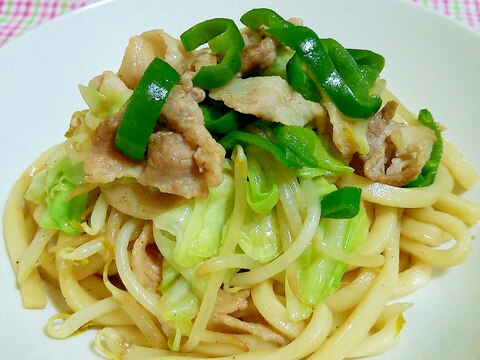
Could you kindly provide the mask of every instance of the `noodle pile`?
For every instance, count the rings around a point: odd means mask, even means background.
[[[88,192],[88,204],[78,234],[69,234],[60,230],[40,227],[38,223],[46,205],[24,200],[34,176],[45,168],[49,158],[63,146],[72,157],[82,158],[84,132],[43,154],[28,168],[15,185],[9,197],[4,216],[6,242],[25,308],[38,309],[45,307],[47,298],[43,282],[56,286],[70,309],[70,313],[60,313],[51,317],[46,327],[48,336],[64,339],[86,328],[96,329],[96,348],[112,359],[191,359],[204,358],[227,359],[338,359],[371,356],[383,353],[395,345],[405,321],[402,314],[413,304],[395,300],[417,290],[429,280],[432,268],[453,267],[467,260],[472,251],[472,236],[469,229],[480,219],[480,206],[462,197],[460,193],[473,187],[477,179],[475,172],[452,145],[445,139],[442,161],[434,183],[424,188],[402,188],[374,182],[354,173],[343,174],[332,180],[337,187],[355,186],[362,189],[362,205],[369,225],[366,240],[357,251],[350,253],[322,241],[318,232],[321,215],[319,196],[314,179],[298,178],[289,170],[276,165],[276,177],[280,198],[273,211],[278,219],[279,236],[283,252],[276,258],[262,264],[237,250],[248,208],[246,190],[248,159],[242,147],[237,147],[223,169],[234,189],[233,204],[221,233],[222,245],[219,252],[192,269],[165,267],[162,262],[173,257],[165,249],[172,249],[173,238],[156,226],[157,218],[140,219],[113,206],[105,187],[89,183],[78,188],[76,195]],[[338,290],[329,295],[302,318],[292,318],[286,303],[297,292],[294,276],[298,259],[312,242],[330,258],[347,265]],[[172,321],[162,309],[167,305],[159,294],[159,285],[172,275],[177,297],[165,300],[183,304],[181,309],[191,309],[191,324]],[[191,295],[196,282],[184,281],[189,277],[202,280],[202,298]],[[132,209],[144,206],[135,199],[129,199]]]

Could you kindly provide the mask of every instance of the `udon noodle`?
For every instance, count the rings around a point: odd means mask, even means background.
[[[22,175],[11,192],[4,215],[5,237],[24,307],[30,309],[45,308],[47,301],[44,281],[56,287],[71,311],[52,315],[46,326],[46,333],[53,338],[64,339],[86,328],[96,329],[95,343],[98,349],[111,359],[191,359],[204,358],[227,359],[337,359],[378,355],[393,347],[405,322],[403,314],[413,304],[397,299],[417,290],[429,280],[432,268],[453,267],[466,261],[472,251],[472,236],[469,230],[480,218],[480,207],[459,194],[474,186],[477,179],[475,171],[450,142],[444,139],[442,159],[434,183],[424,187],[401,187],[374,181],[360,173],[347,172],[324,176],[301,176],[266,154],[268,166],[273,169],[279,196],[271,211],[276,222],[277,253],[266,260],[252,257],[240,242],[252,215],[248,200],[249,162],[256,154],[246,146],[236,146],[223,163],[223,184],[217,187],[221,198],[230,199],[224,214],[214,212],[201,217],[213,201],[210,197],[186,199],[156,191],[127,179],[115,180],[114,184],[82,181],[66,200],[87,193],[87,203],[74,230],[69,232],[39,224],[48,206],[45,199],[36,202],[26,199],[36,176],[53,165],[60,152],[79,162],[86,161],[92,135],[104,118],[90,110],[74,113],[71,124],[76,124],[67,141],[45,152]],[[348,251],[325,238],[329,224],[342,220],[323,219],[321,203],[324,187],[331,185],[336,188],[357,187],[362,190],[361,210],[367,225],[365,240],[356,251]],[[212,253],[178,263],[179,234],[172,230],[183,218],[175,219],[170,213],[186,204],[191,217],[216,231],[222,242]],[[308,251],[321,253],[329,261],[345,266],[338,285],[313,304],[302,298],[299,268]],[[143,45],[157,35],[157,55],[178,68],[181,43],[162,32],[151,32],[133,41]],[[126,83],[136,76],[125,64],[128,60],[128,49],[119,76],[113,79]],[[412,124],[417,119],[400,105],[397,113]],[[380,86],[384,105],[394,97]],[[329,134],[328,127],[317,124],[313,127],[318,133]],[[195,231],[193,221],[181,229],[186,234]],[[99,84],[90,86],[101,92]]]

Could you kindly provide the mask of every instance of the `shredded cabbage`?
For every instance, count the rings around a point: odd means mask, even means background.
[[[238,243],[241,248],[249,257],[262,263],[267,263],[274,259],[280,254],[282,249],[278,235],[278,220],[274,214],[262,215],[250,211],[246,213],[243,226]]]
[[[35,175],[25,195],[25,199],[33,202],[39,204],[45,201],[47,208],[38,220],[38,224],[43,228],[57,229],[69,234],[78,234],[80,230],[81,216],[87,205],[88,197],[87,193],[81,194],[70,199],[69,196],[74,190],[84,183],[84,179],[85,173],[83,167],[83,163],[74,161],[66,154],[63,146],[60,146],[48,161],[45,169]]]
[[[97,79],[99,83],[97,88],[90,86],[79,85],[80,92],[85,102],[88,106],[93,116],[102,119],[106,119],[115,113],[125,104],[132,94],[132,90],[128,88],[118,76],[112,72],[105,72]]]
[[[311,243],[300,258],[297,274],[298,288],[301,298],[313,305],[317,305],[327,296],[331,294],[338,289],[341,279],[347,268],[347,264],[333,259],[322,253],[319,246],[316,242],[323,242],[336,247],[344,252],[351,253],[358,249],[360,245],[364,243],[367,237],[368,231],[368,218],[364,207],[362,206],[358,215],[351,219],[321,219],[315,242]]]
[[[197,267],[185,267],[180,265],[175,262],[174,255],[174,251],[176,244],[175,240],[171,240],[166,237],[161,230],[154,226],[153,228],[154,240],[164,259],[164,261],[168,262],[172,270],[175,274],[179,273],[191,284],[192,290],[197,297],[202,297],[206,286],[206,282],[207,278],[198,277],[195,273]]]
[[[272,161],[272,159],[267,152],[261,150],[256,148],[248,148],[246,152],[248,159],[248,180],[246,192],[247,198],[247,202],[252,210],[259,214],[265,215],[269,214],[278,201],[279,197],[278,188],[272,168],[268,163]]]
[[[288,279],[284,279],[286,280],[285,285],[285,290],[286,306],[288,315],[292,320],[296,321],[300,321],[309,318],[313,310],[313,305],[303,301],[297,297],[292,289]]]
[[[195,198],[185,202],[178,206],[157,216],[154,220],[154,224],[157,229],[166,233],[175,241],[175,247],[173,253],[173,258],[175,263],[183,267],[191,267],[196,265],[201,261],[210,257],[217,255],[222,244],[222,234],[223,228],[227,222],[233,207],[233,198],[234,192],[233,179],[231,174],[225,173],[224,180],[220,186],[213,188],[209,191],[209,195],[205,198]]]
[[[171,266],[169,262],[164,259],[162,263],[162,280],[158,289],[161,294],[158,305],[159,309],[166,321],[172,323],[175,332],[168,340],[168,345],[171,350],[178,351],[180,347],[180,342],[183,334],[187,333],[190,329],[192,325],[192,319],[198,314],[199,308],[199,301],[191,289],[190,283],[179,273]]]

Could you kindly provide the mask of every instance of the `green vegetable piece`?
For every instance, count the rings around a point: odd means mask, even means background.
[[[274,133],[276,137],[276,142],[281,146],[287,149],[300,159],[305,166],[310,167],[317,167],[318,163],[314,153],[318,140],[317,136],[313,130],[298,126],[278,126],[274,128]]]
[[[349,266],[344,263],[331,258],[324,254],[318,244],[318,242],[324,242],[341,250],[347,253],[353,253],[366,241],[368,233],[368,218],[364,207],[361,207],[359,213],[351,219],[321,219],[320,224],[320,232],[313,242],[301,256],[299,260],[299,266],[297,276],[299,293],[304,300],[313,305],[317,305],[327,296],[333,293],[339,288],[342,277]]]
[[[355,217],[358,213],[360,208],[361,194],[361,189],[356,187],[345,187],[334,191],[324,196],[321,201],[321,211],[322,209],[321,218],[344,219],[349,219]]]
[[[303,168],[320,168],[332,172],[353,172],[353,169],[346,165],[340,160],[336,158],[331,154],[323,137],[318,135],[312,130],[308,128],[297,126],[287,126],[279,125],[274,128],[275,142],[280,146],[288,150],[286,155],[293,154]]]
[[[295,91],[299,93],[307,100],[315,102],[320,102],[322,97],[320,92],[315,82],[309,77],[304,68],[304,65],[298,55],[294,55],[287,64],[286,71],[287,77],[287,81]]]
[[[168,235],[169,239],[175,239],[173,251],[171,255],[171,259],[172,266],[180,266],[184,268],[189,268],[199,264],[202,261],[218,254],[222,244],[222,231],[231,213],[233,206],[234,186],[232,177],[228,174],[225,174],[223,182],[218,186],[210,189],[208,196],[204,198],[193,198],[181,203],[177,206],[162,213],[155,217],[154,222],[155,228]],[[164,253],[165,246],[158,245],[159,249]]]
[[[163,256],[162,267],[162,281],[157,289],[162,293],[168,285],[177,279],[179,273],[189,282],[193,292],[200,299],[206,288],[208,278],[196,276],[196,266],[182,266],[175,261],[174,254],[177,243],[175,236],[179,236],[173,233],[168,234],[169,230],[165,230],[165,226],[169,226],[173,225],[173,231],[178,232],[182,232],[189,215],[189,209],[178,208],[172,213],[169,211],[168,217],[159,216],[153,219],[153,234],[156,245]],[[178,221],[180,224],[165,223],[168,221]],[[167,268],[164,267],[168,264]]]
[[[240,114],[234,110],[229,110],[228,112],[224,113],[216,107],[210,105],[202,104],[201,103],[200,107],[203,113],[205,126],[210,133],[215,134],[223,135],[236,130],[240,129]]]
[[[317,135],[317,143],[314,152],[316,158],[320,167],[328,171],[339,173],[349,173],[354,171],[354,169],[344,163],[338,156],[338,159],[334,154],[338,152],[332,140],[322,135]]]
[[[180,38],[184,47],[187,51],[191,51],[208,42],[209,47],[214,54],[222,57],[222,60],[217,65],[203,66],[193,79],[195,85],[205,89],[212,89],[224,85],[237,74],[241,67],[241,52],[245,45],[241,34],[234,22],[230,19],[216,18],[195,25],[183,33]]]
[[[410,188],[413,187],[423,187],[431,185],[434,182],[442,156],[443,149],[443,145],[442,136],[435,122],[432,114],[426,109],[422,109],[419,113],[418,119],[421,124],[433,130],[436,136],[436,140],[433,145],[431,154],[429,159],[425,164],[421,172],[417,178],[405,186]]]
[[[247,202],[252,210],[259,214],[268,215],[279,200],[279,193],[278,188],[272,168],[267,154],[258,149],[252,148],[245,149],[248,161],[248,172],[247,177],[248,179],[246,195],[247,193]]]
[[[271,28],[287,28],[295,26],[286,20],[273,10],[265,8],[256,8],[258,9],[253,9],[245,13],[240,19],[241,22],[249,28],[253,30],[258,30],[264,26]]]
[[[144,160],[149,139],[161,111],[173,86],[178,83],[180,76],[174,68],[160,58],[156,57],[149,65],[140,79],[128,103],[123,117],[120,124],[115,140],[115,146],[117,150],[127,157],[136,160]]]
[[[285,283],[285,299],[287,311],[289,318],[295,321],[299,321],[307,319],[310,317],[313,311],[313,305],[303,300],[298,298],[297,295],[293,292],[287,277],[286,276]],[[306,298],[306,295],[301,297]]]
[[[287,78],[287,65],[290,60],[293,56],[295,52],[287,47],[281,46],[277,51],[277,57],[273,65],[266,69],[259,74],[262,76],[279,76],[284,79],[288,81]]]
[[[240,144],[245,147],[254,146],[267,151],[271,153],[275,158],[278,161],[284,166],[288,168],[298,168],[303,165],[298,160],[292,152],[289,157],[285,149],[273,143],[268,139],[262,136],[241,131],[232,131],[219,141],[219,142],[225,149],[231,151],[235,145]]]
[[[98,88],[94,87],[79,85],[79,89],[82,97],[89,108],[93,116],[102,119],[106,119],[110,117],[115,113],[119,111],[122,106],[128,101],[133,91],[127,87],[117,75],[106,71],[102,76],[102,80]]]
[[[252,259],[264,264],[271,261],[281,254],[281,249],[282,249],[279,237],[278,222],[274,212],[266,215],[262,215],[252,211],[247,211],[242,229],[238,240],[238,244],[244,253],[246,254]]]
[[[262,135],[250,133],[243,131],[234,131],[229,133],[218,142],[227,150],[232,150],[236,144],[240,144],[246,148],[249,146],[254,146],[269,152],[285,167],[295,169],[304,169],[297,172],[300,176],[303,172],[307,177],[314,173],[325,175],[337,172],[353,172],[353,169],[346,165],[339,159],[335,158],[325,143],[324,139],[316,134],[312,129],[292,125],[288,126],[260,121],[252,124],[264,133]],[[322,171],[312,171],[320,168]]]
[[[69,195],[75,190],[76,186],[64,179],[59,179],[56,183],[49,188],[49,195],[46,200],[48,211],[45,212],[39,222],[39,225],[44,228],[49,228],[58,229],[68,234],[78,234],[80,231],[81,215],[86,208],[88,198],[88,194],[83,194],[68,200]]]
[[[39,204],[43,201],[45,201],[47,208],[39,220],[39,224],[42,228],[57,229],[69,234],[78,234],[81,229],[80,224],[82,220],[81,216],[87,207],[88,197],[87,193],[76,196],[70,199],[70,194],[84,182],[85,173],[83,169],[83,163],[71,160],[63,151],[60,151],[48,161],[47,168],[36,175],[35,176],[25,195],[26,200]]]
[[[268,75],[270,74],[279,75],[286,79],[293,89],[302,95],[307,100],[318,102],[321,100],[321,95],[316,85],[307,74],[300,59],[297,55],[292,54],[292,50],[287,51],[289,52],[284,51],[284,55],[279,57],[275,63],[273,69],[264,72]],[[241,18],[241,22],[251,29],[259,30],[263,25],[271,29],[281,29],[290,28],[294,26],[293,24],[284,19],[277,13],[269,9],[261,8],[263,9],[253,9],[246,13]],[[284,56],[288,53],[288,57]]]
[[[348,53],[352,56],[356,63],[359,67],[364,79],[367,88],[371,88],[375,82],[378,78],[385,65],[385,61],[384,57],[374,52],[369,50],[357,49],[347,49]]]
[[[160,298],[158,302],[158,307],[167,322],[169,322],[175,330],[174,334],[170,335],[168,341],[168,345],[171,350],[175,351],[179,350],[182,336],[190,330],[192,326],[192,319],[198,314],[199,308],[199,303],[198,299],[192,291],[190,283],[182,276],[165,260],[163,260],[162,267],[162,274],[166,273],[168,277],[168,283],[162,281],[159,287],[161,294]]]

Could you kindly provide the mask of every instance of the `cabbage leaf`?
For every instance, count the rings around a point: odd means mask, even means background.
[[[265,215],[261,215],[252,211],[248,211],[245,216],[244,225],[240,234],[238,243],[240,247],[249,257],[262,263],[266,263],[274,259],[280,254],[282,250],[278,233],[279,233],[277,217],[273,214]]]
[[[366,240],[368,232],[368,220],[365,209],[362,205],[358,215],[351,219],[321,219],[319,229],[314,242],[311,243],[299,259],[297,272],[298,290],[301,298],[313,305],[317,305],[327,296],[333,293],[339,288],[341,279],[347,269],[348,265],[340,261],[333,259],[322,252],[320,246],[315,242],[322,241],[347,253],[351,253],[357,250]]]
[[[252,210],[259,214],[265,215],[269,214],[279,199],[279,193],[278,188],[272,168],[268,163],[273,160],[268,153],[257,148],[252,147],[246,150],[248,169],[248,180],[246,190],[247,202]]]
[[[199,302],[196,296],[191,290],[190,283],[179,273],[171,266],[169,262],[164,259],[162,265],[162,280],[158,289],[161,294],[158,305],[160,312],[164,316],[166,321],[171,324],[175,331],[174,335],[170,336],[168,340],[168,345],[171,350],[178,351],[180,347],[181,337],[191,329],[192,325],[192,319],[197,316],[199,309]]]
[[[154,224],[156,229],[165,233],[175,242],[175,247],[173,251],[173,261],[180,266],[188,268],[196,265],[202,261],[213,256],[217,255],[222,244],[222,235],[223,229],[229,217],[233,207],[234,184],[231,174],[224,174],[224,181],[217,187],[211,188],[206,198],[195,198],[185,202],[176,207],[157,216],[154,220]]]
[[[93,116],[102,119],[106,119],[115,113],[125,104],[132,94],[132,90],[128,88],[118,76],[112,72],[105,72],[95,79],[100,83],[96,87],[92,85],[87,86],[79,85],[79,89],[83,99],[88,106]]]
[[[81,194],[70,199],[70,194],[76,189],[84,183],[84,179],[85,173],[83,167],[83,163],[74,161],[65,153],[63,147],[60,147],[48,161],[46,168],[34,176],[32,182],[25,195],[25,199],[33,202],[37,204],[46,203],[47,207],[38,221],[39,225],[43,228],[57,229],[69,234],[78,234],[80,231],[81,216],[86,208],[88,199],[88,193]]]

